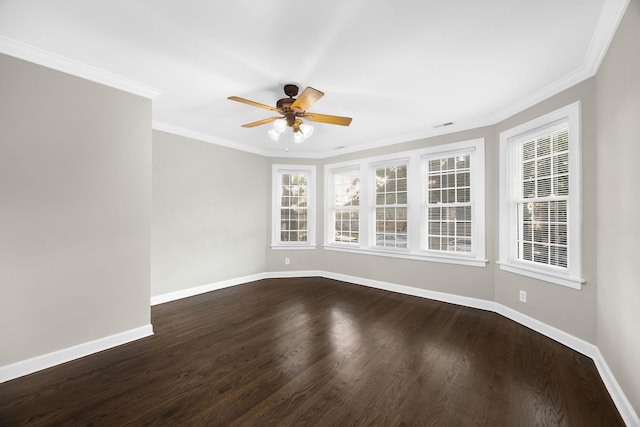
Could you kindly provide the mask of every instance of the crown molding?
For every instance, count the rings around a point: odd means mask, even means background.
[[[626,11],[629,4],[629,0],[605,0],[590,44],[587,53],[584,66],[588,71],[591,76],[596,74],[603,60],[620,23]]]
[[[214,144],[237,150],[259,155],[266,157],[293,158],[302,158],[317,159],[324,158],[316,153],[305,153],[270,151],[256,148],[225,139],[217,137],[207,133],[201,132],[160,121],[152,120],[152,129],[200,141]]]
[[[605,0],[582,65],[578,68],[561,77],[539,90],[527,96],[494,114],[489,116],[482,120],[487,125],[492,125],[498,123],[539,103],[587,79],[595,76],[620,23],[629,3],[629,0]]]
[[[160,95],[160,90],[134,81],[118,75],[80,62],[51,52],[43,49],[2,36],[0,36],[0,53],[4,54],[65,73],[101,84],[146,98],[153,99]]]
[[[264,156],[272,155],[268,151],[257,149],[253,147],[241,144],[205,133],[167,123],[162,121],[152,120],[152,129],[188,138],[221,146]]]

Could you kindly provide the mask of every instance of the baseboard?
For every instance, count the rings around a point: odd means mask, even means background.
[[[270,272],[266,273],[266,278],[287,278],[310,277],[327,277],[326,272],[319,270],[306,270],[302,271],[286,271]]]
[[[154,334],[151,323],[144,326],[133,329],[74,346],[35,357],[0,367],[0,383],[5,382],[20,377],[86,356],[140,339]]]
[[[318,275],[322,277],[375,288],[424,298],[444,302],[456,304],[468,307],[491,311],[493,311],[494,303],[485,300],[428,290],[402,285],[370,279],[330,272],[325,271]]]
[[[150,302],[152,306],[185,298],[225,288],[263,279],[267,277],[267,273],[260,273],[258,274],[250,275],[221,281],[168,293],[155,296],[152,296]]]
[[[608,391],[627,426],[632,427],[640,427],[640,418],[634,409],[611,371],[602,354],[598,348],[595,349],[596,354],[594,358],[594,361],[600,375]]]
[[[318,276],[323,277],[323,272],[319,271],[282,271],[278,272],[274,272],[260,273],[206,284],[160,295],[152,296],[150,302],[152,306],[169,302],[217,290],[268,278],[283,278],[306,277],[314,277]]]
[[[528,316],[501,304],[495,303],[495,307],[493,311],[497,313],[556,341],[574,350],[595,360],[597,348],[596,346],[570,334],[547,324],[536,319]]]

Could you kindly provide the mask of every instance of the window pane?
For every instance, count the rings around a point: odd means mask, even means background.
[[[537,186],[538,184],[537,195],[539,197],[546,197],[551,195],[551,178],[546,178],[538,180]]]
[[[547,157],[537,161],[536,165],[537,171],[536,169],[537,177],[546,177],[551,175],[551,158]]]
[[[470,184],[470,174],[469,172],[466,172],[462,173],[458,173],[456,177],[457,181],[456,182],[456,186],[458,187],[462,187],[469,186]]]
[[[395,166],[382,166],[376,168],[376,220],[375,224],[376,230],[376,246],[402,248],[406,247],[407,241],[406,234],[407,230],[406,215],[407,193],[406,165],[397,165]],[[433,197],[437,197],[435,192]]]
[[[523,180],[530,180],[535,179],[535,162],[533,161],[523,162]]]
[[[569,172],[568,159],[568,153],[564,153],[559,155],[554,156],[553,160],[553,164],[554,174],[565,174]]]
[[[396,198],[398,204],[407,204],[407,192],[405,191],[401,192],[398,192],[397,196],[397,200]]]
[[[565,152],[563,151],[568,151],[569,147],[569,137],[568,130],[564,129],[555,133],[553,137],[554,153]]]
[[[471,188],[470,155],[468,155],[454,156],[438,159],[433,159],[426,162],[427,168],[427,176],[426,176],[428,192],[427,205],[428,216],[427,225],[427,249],[432,250],[456,252],[471,252]],[[432,190],[442,188],[442,191]],[[435,207],[436,204],[441,206]]]
[[[299,173],[282,173],[280,177],[281,186],[280,190],[281,196],[279,199],[280,205],[280,242],[302,242],[306,241],[308,224],[306,207],[308,206],[308,181],[306,175]]]
[[[554,177],[554,194],[560,196],[565,196],[569,195],[569,175],[565,175],[561,176]]]
[[[551,138],[550,136],[546,136],[539,139],[538,139],[537,143],[537,147],[536,156],[539,157],[545,156],[550,154],[551,152]]]
[[[435,208],[431,207],[428,209],[429,215],[429,220],[439,220],[441,217],[441,208],[437,207]]]
[[[457,189],[457,202],[460,203],[469,203],[470,201],[470,188],[465,188],[461,189]]]
[[[522,151],[523,161],[521,166],[523,179],[522,185],[523,193],[522,198],[537,199],[532,203],[518,203],[518,229],[517,233],[518,249],[518,257],[522,260],[561,267],[567,267],[567,200],[544,200],[550,197],[567,196],[569,195],[568,153],[561,151],[569,147],[564,140],[567,134],[562,132],[537,139],[535,153],[531,153],[531,142],[522,143]],[[536,168],[531,168],[534,163]]]
[[[523,183],[523,197],[526,198],[534,198],[536,194],[535,187],[535,181],[529,181]]]
[[[534,158],[535,158],[535,143],[534,141],[530,141],[523,144],[522,156],[523,160],[530,160]]]

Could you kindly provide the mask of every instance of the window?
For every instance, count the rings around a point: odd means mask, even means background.
[[[580,104],[576,103],[500,134],[501,174],[500,265],[502,269],[579,289],[581,284],[580,209]]]
[[[311,166],[273,165],[273,218],[272,247],[313,247],[315,243],[315,236],[314,207],[315,167]]]
[[[325,197],[327,230],[325,249],[429,261],[453,263],[474,266],[486,266],[484,233],[484,140],[478,139],[398,153],[325,166]]]
[[[472,253],[472,229],[471,174],[470,153],[457,156],[426,159],[427,167],[426,179],[427,183],[426,207],[427,227],[427,250],[460,253]]]
[[[357,244],[360,240],[359,214],[360,196],[360,182],[359,169],[355,169],[343,170],[334,171],[331,175],[331,182],[332,188],[331,203],[332,211],[328,219],[328,224],[333,223],[333,232],[329,240],[335,243]]]
[[[398,164],[396,165],[389,165],[375,166],[375,246],[389,248],[407,248],[407,164]]]

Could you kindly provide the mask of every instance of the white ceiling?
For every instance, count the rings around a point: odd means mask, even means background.
[[[288,82],[325,91],[325,96],[309,109],[313,112],[353,117],[351,127],[316,124],[313,136],[301,144],[290,144],[288,156],[323,157],[478,126],[491,124],[594,74],[629,0],[393,0],[326,0],[319,2],[266,1],[156,0],[0,0],[0,51],[29,59],[36,57],[53,68],[69,59],[116,79],[130,80],[159,91],[153,102],[154,127],[262,154],[284,155],[284,144],[271,141],[267,135],[270,125],[247,129],[239,125],[272,116],[271,112],[227,100],[231,94],[271,105],[284,96],[282,86]],[[438,126],[449,121],[452,126]]]

